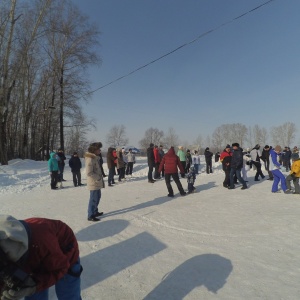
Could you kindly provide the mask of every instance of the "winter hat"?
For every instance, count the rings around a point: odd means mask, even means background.
[[[90,144],[90,145],[88,149],[88,152],[93,153],[94,153],[102,147],[102,143],[94,143]]]
[[[240,146],[239,143],[234,143],[233,142],[232,147],[239,147]]]
[[[279,151],[279,153],[282,149],[280,145],[276,145],[274,149],[275,151]]]
[[[154,147],[154,144],[152,143],[151,142],[149,146],[151,147]]]
[[[187,152],[190,153],[190,151],[191,150],[187,149]]]
[[[231,147],[228,143],[225,148],[226,149],[227,148],[231,148]]]
[[[209,147],[208,147],[204,150],[207,151],[209,150]]]
[[[75,151],[74,153],[73,151],[73,155],[76,155],[79,154]]]
[[[9,215],[0,215],[0,246],[3,251],[8,257],[11,261],[16,262],[23,256],[28,249],[28,237],[27,232],[24,226],[21,222]]]
[[[265,148],[269,148],[269,145],[265,145],[264,149]]]
[[[259,143],[258,145],[257,143],[254,148],[257,149],[261,148],[260,147]]]

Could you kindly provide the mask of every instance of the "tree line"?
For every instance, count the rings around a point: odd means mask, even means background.
[[[96,48],[99,44],[99,29],[88,20],[70,0],[29,0],[25,1],[9,0],[1,0],[0,5],[0,147],[0,164],[7,164],[9,159],[16,157],[36,159],[42,159],[49,154],[50,149],[63,148],[79,150],[86,147],[85,133],[93,122],[84,115],[81,105],[84,101],[88,101],[89,82],[86,71],[88,66],[97,64],[101,61],[97,54]]]
[[[192,141],[188,141],[178,135],[172,126],[165,132],[157,128],[150,128],[146,130],[143,138],[139,141],[139,145],[142,150],[148,149],[150,143],[157,145],[163,145],[165,149],[169,149],[172,145],[176,147],[180,145],[184,146],[186,148],[202,149],[209,147],[216,151],[222,151],[227,144],[238,143],[243,147],[251,148],[258,144],[263,146],[267,144],[286,146],[291,146],[295,139],[297,129],[295,123],[287,122],[281,125],[271,127],[269,131],[265,128],[258,125],[248,127],[240,123],[227,124],[223,124],[217,127],[212,134],[212,135],[205,138],[200,134]],[[128,139],[126,135],[126,127],[123,125],[115,125],[110,130],[106,136],[106,143],[110,146],[126,146]]]

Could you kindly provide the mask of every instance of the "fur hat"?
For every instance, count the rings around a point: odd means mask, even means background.
[[[274,149],[276,151],[282,152],[281,151],[282,149],[280,145],[276,145]]]
[[[16,262],[23,256],[28,249],[28,237],[27,232],[24,226],[21,222],[9,215],[0,215],[0,247],[11,261]]]
[[[233,142],[232,147],[239,147],[240,146],[239,143],[234,143]]]
[[[88,152],[93,153],[94,153],[102,147],[102,143],[101,142],[98,142],[90,144],[90,146],[88,148]]]

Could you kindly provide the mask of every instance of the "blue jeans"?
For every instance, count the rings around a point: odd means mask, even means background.
[[[111,167],[113,168],[109,168],[108,179],[108,184],[112,184],[116,183],[114,181],[115,170],[115,167]]]
[[[243,186],[243,187],[247,187],[246,183],[241,176],[241,168],[236,169],[232,168],[231,167],[230,174],[230,187],[233,188],[234,188],[234,175],[235,173],[238,180]]]
[[[278,187],[280,181],[281,183],[281,187],[283,191],[286,191],[287,189],[285,177],[282,172],[278,169],[271,171],[273,175],[274,179],[273,178],[272,192],[276,192],[278,191]]]
[[[101,191],[100,189],[98,190],[92,190],[90,191],[90,195],[88,207],[88,218],[93,217],[98,211],[98,206],[100,202],[101,195]]]
[[[55,285],[55,289],[57,297],[58,300],[81,300],[81,281],[80,276],[76,277],[67,273],[67,274],[63,276],[60,280],[57,281]],[[31,296],[29,296],[25,297],[25,300],[48,300],[49,294],[49,288],[44,290],[36,293]],[[79,258],[78,261],[71,267],[71,271],[76,274],[79,274],[81,269],[80,260]]]
[[[199,174],[199,164],[194,164],[195,172],[197,174]]]

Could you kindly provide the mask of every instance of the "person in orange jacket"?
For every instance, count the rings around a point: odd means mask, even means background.
[[[295,188],[295,192],[294,190],[293,194],[300,194],[299,180],[300,174],[300,158],[298,158],[294,157],[292,160],[293,162],[291,168],[290,174],[286,177],[286,181],[287,189],[290,190],[291,190],[291,182],[292,180]]]

